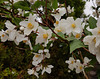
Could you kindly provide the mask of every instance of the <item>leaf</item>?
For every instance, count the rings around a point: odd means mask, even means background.
[[[22,20],[19,18],[13,18],[14,23],[18,26],[19,26],[19,22]]]
[[[76,39],[74,40],[70,43],[70,53],[71,53],[78,48],[85,47],[83,43],[84,42],[82,42],[79,40]]]
[[[64,34],[61,32],[56,33],[61,37],[65,39]]]
[[[96,26],[97,20],[95,18],[91,17],[89,19],[89,25],[90,29],[95,29],[93,28],[98,27]]]
[[[30,6],[28,1],[19,1],[15,3],[14,4],[14,8],[18,9],[19,8],[25,10],[30,10]]]
[[[37,8],[38,8],[42,5],[45,6],[45,2],[43,1],[36,1],[32,6],[31,8],[34,10]]]
[[[34,46],[33,49],[34,52],[39,52],[37,51],[43,47],[39,44],[38,44]]]
[[[66,39],[69,41],[75,40],[75,37],[71,36],[73,37],[67,37]]]
[[[52,7],[55,9],[57,9],[58,5],[58,1],[56,0],[52,0]]]

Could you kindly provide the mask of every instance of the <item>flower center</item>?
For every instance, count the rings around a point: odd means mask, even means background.
[[[71,64],[75,63],[73,62],[75,61],[71,61]]]
[[[100,28],[98,31],[98,34],[100,34]]]
[[[43,34],[43,38],[46,39],[48,38],[48,34]]]
[[[26,41],[28,40],[23,40],[24,43],[28,42]]]
[[[56,33],[57,32],[61,32],[61,29],[55,28]]]
[[[74,24],[71,25],[73,29],[74,28],[77,26]]]
[[[80,36],[80,34],[76,34],[76,36],[74,37],[79,38]]]
[[[6,35],[2,34],[2,38],[3,37]]]
[[[34,27],[35,26],[30,23],[29,22],[27,26],[29,29],[33,29]]]
[[[56,21],[57,26],[59,23],[59,21]]]
[[[80,66],[80,70],[84,69],[82,68],[84,67]]]
[[[96,38],[95,39],[94,37],[93,42],[96,43]]]
[[[40,55],[35,55],[36,58],[40,57],[38,56]]]

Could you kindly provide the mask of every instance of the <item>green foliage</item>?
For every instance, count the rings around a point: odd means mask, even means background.
[[[57,9],[58,5],[58,1],[56,0],[51,0],[52,4],[52,7],[55,9]]]
[[[45,6],[45,2],[43,1],[41,1],[37,0],[32,6],[31,8],[34,10],[38,8],[42,5],[43,6]]]
[[[70,44],[70,53],[71,53],[75,50],[82,47],[85,47],[83,43],[84,42],[82,42],[79,40],[75,40],[77,39],[73,40]]]
[[[91,17],[89,19],[89,25],[90,29],[93,29],[97,27],[96,25],[97,21],[95,18]]]
[[[85,3],[85,1],[81,0],[66,0],[67,7],[69,5],[72,7],[74,7],[74,12],[73,16],[77,18],[81,16],[82,15]],[[57,0],[61,3],[64,4],[65,2],[65,0]]]
[[[13,4],[15,5],[13,5],[15,9],[19,9],[18,8],[25,10],[30,10],[30,5],[28,1],[20,1],[15,3]]]
[[[56,33],[62,38],[65,39],[65,37],[63,33],[61,32]]]

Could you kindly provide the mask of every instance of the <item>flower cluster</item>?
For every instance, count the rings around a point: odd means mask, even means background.
[[[78,18],[74,19],[74,17],[69,17],[66,15],[67,17],[66,19],[62,18],[63,16],[68,13],[69,14],[73,12],[74,12],[74,8],[69,6],[65,8],[64,7],[58,8],[52,12],[50,16],[53,16],[55,19],[52,24],[53,24],[54,27],[51,27],[48,22],[48,20],[47,22],[48,16],[46,16],[46,22],[40,13],[43,12],[39,10],[39,13],[36,9],[36,14],[32,15],[33,14],[29,13],[29,16],[24,18],[25,19],[19,22],[19,26],[15,26],[14,24],[7,20],[5,23],[6,29],[7,30],[4,30],[0,31],[1,42],[12,41],[14,41],[17,46],[18,44],[19,46],[20,42],[26,43],[24,44],[29,45],[32,54],[33,51],[34,52],[33,47],[33,45],[31,41],[30,41],[32,34],[34,37],[34,35],[36,36],[34,44],[35,45],[39,44],[40,45],[44,48],[42,49],[37,49],[38,53],[34,53],[33,53],[34,55],[32,61],[32,65],[34,66],[30,69],[28,69],[28,74],[30,75],[34,74],[32,75],[35,75],[38,79],[41,71],[42,76],[43,75],[45,71],[46,72],[50,74],[51,73],[51,69],[55,66],[51,65],[49,65],[44,61],[50,58],[49,48],[46,48],[49,42],[57,40],[57,38],[62,38],[62,39],[64,42],[67,41],[70,43],[72,41],[70,41],[65,38],[70,37],[74,37],[75,41],[77,41],[78,39],[79,47],[78,44],[75,48],[75,50],[83,46],[83,45],[84,44],[79,42],[84,42],[85,45],[88,45],[90,53],[91,53],[97,56],[96,57],[99,63],[100,63],[100,43],[100,17],[97,21],[97,27],[93,29],[90,29],[89,27],[86,29],[92,33],[92,35],[89,35],[83,38],[84,29],[85,23],[83,23],[81,18]],[[89,63],[92,60],[85,57],[84,56],[83,62],[82,60],[83,64],[79,59],[75,59],[72,57],[70,57],[69,60],[66,60],[65,63],[67,63],[70,70],[75,70],[76,72],[77,73],[84,72],[84,69],[90,66]],[[22,9],[16,9],[20,12],[18,13],[19,17],[20,15],[24,16],[24,12],[25,13]],[[44,22],[37,20],[37,18],[41,18]],[[27,0],[30,2],[35,2],[32,0]],[[71,46],[72,43],[70,44],[66,44],[70,46]],[[44,28],[43,24],[44,25],[46,25],[44,26],[48,28]],[[41,14],[46,14],[46,12],[45,12]],[[61,33],[62,35],[62,36],[58,34]],[[15,1],[14,3],[19,0],[14,1]],[[20,0],[20,1],[24,1],[22,0]],[[67,13],[66,11],[67,8]]]
[[[29,75],[33,74],[36,75],[37,78],[39,78],[38,73],[41,69],[42,70],[41,74],[43,75],[45,71],[46,72],[50,74],[51,72],[51,68],[53,68],[53,66],[51,65],[46,65],[45,67],[43,66],[44,62],[44,61],[46,58],[50,58],[49,50],[47,49],[43,49],[45,50],[39,50],[38,53],[33,53],[34,55],[32,63],[32,65],[35,67],[31,69],[28,69],[28,73]]]
[[[83,41],[86,46],[87,44],[90,52],[91,53],[95,55],[96,55],[96,57],[99,63],[100,63],[100,18],[98,18],[97,23],[96,22],[97,27],[93,29],[91,29],[88,27],[87,26],[87,30],[91,32],[92,34],[93,35],[89,35],[84,38]]]
[[[69,64],[68,68],[71,70],[74,70],[75,68],[76,73],[80,73],[80,72],[84,71],[84,68],[89,67],[89,62],[92,60],[87,58],[88,57],[84,57],[83,65],[78,58],[76,61],[73,57],[70,57],[69,60],[66,60],[65,63]]]

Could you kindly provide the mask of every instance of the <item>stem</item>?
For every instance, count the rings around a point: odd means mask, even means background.
[[[89,50],[84,47],[81,47],[88,52],[91,52]]]
[[[68,11],[66,3],[66,0],[65,0],[65,4],[66,14],[68,17]]]
[[[46,1],[45,10],[46,22],[47,20],[47,0]]]
[[[79,53],[81,58],[84,64],[84,59],[80,50],[79,49]]]
[[[83,69],[83,73],[86,79],[89,79],[84,70]]]

